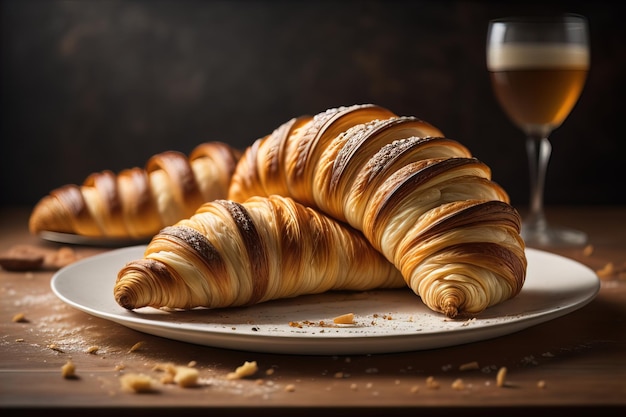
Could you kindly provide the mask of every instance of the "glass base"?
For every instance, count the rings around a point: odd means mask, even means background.
[[[583,246],[589,241],[586,233],[577,230],[555,226],[548,225],[540,228],[533,228],[532,225],[524,225],[523,223],[521,234],[525,242],[527,247],[570,247]]]

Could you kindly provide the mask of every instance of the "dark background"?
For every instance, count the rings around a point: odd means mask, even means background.
[[[547,180],[546,204],[626,204],[624,167],[625,143],[623,126],[626,118],[621,103],[626,93],[626,29],[614,2],[508,1],[242,1],[115,1],[1,0],[1,86],[0,205],[32,204],[56,187],[69,183],[81,183],[91,172],[143,166],[151,155],[171,149],[188,153],[201,141],[222,140],[243,148],[294,116],[317,113],[331,107],[361,103],[377,103],[401,115],[415,115],[439,127],[448,137],[459,140],[492,168],[493,178],[507,189],[515,206],[528,202],[528,174],[523,135],[507,120],[492,95],[485,66],[484,50],[488,20],[505,15],[557,11],[586,14],[591,24],[592,69],[580,101],[562,127],[552,134],[554,149]]]

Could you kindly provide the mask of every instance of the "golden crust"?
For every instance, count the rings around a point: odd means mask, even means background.
[[[270,300],[325,292],[331,290],[365,290],[377,288],[398,288],[406,285],[399,271],[371,246],[359,232],[290,199],[276,195],[269,197],[254,197],[243,203],[221,200],[206,203],[192,216],[164,229],[153,238],[146,250],[144,258],[129,263],[119,271],[114,290],[114,298],[123,308],[134,309],[146,306],[187,309],[197,307],[214,308],[254,304]]]
[[[70,184],[54,190],[35,205],[29,219],[29,229],[34,235],[44,231],[61,232],[93,237],[138,238],[150,238],[162,228],[190,215],[204,202],[226,197],[232,174],[242,153],[222,142],[207,142],[197,146],[188,157],[179,152],[169,151],[158,154],[149,159],[144,169],[136,167],[124,170],[117,174],[108,170],[90,174],[80,186]]]
[[[486,308],[517,295],[524,283],[526,271],[524,243],[519,234],[521,220],[518,213],[510,206],[508,194],[491,179],[491,171],[488,166],[472,157],[468,149],[456,141],[445,137],[436,127],[412,117],[400,117],[377,106],[366,105],[330,109],[315,116],[302,127],[272,138],[271,146],[285,150],[278,164],[283,174],[262,175],[268,164],[264,158],[247,159],[247,163],[237,165],[228,197],[239,202],[259,193],[288,195],[301,203],[315,208],[363,232],[368,241],[401,271],[407,283],[429,307],[450,317],[478,314]],[[263,149],[269,139],[265,136],[252,145],[257,150]]]

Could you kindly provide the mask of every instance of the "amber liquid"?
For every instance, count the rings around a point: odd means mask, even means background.
[[[578,100],[586,80],[589,67],[589,51],[584,45],[551,43],[514,43],[491,44],[487,52],[487,64],[494,92],[501,106],[515,124],[529,134],[546,134],[562,124]]]
[[[588,71],[584,69],[576,68],[528,68],[498,71],[490,71],[490,76],[495,94],[502,107],[514,123],[525,130],[540,126],[547,126],[551,129],[558,127],[569,114],[576,103],[584,86]]]

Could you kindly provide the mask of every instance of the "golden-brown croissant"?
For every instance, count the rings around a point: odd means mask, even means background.
[[[73,234],[92,237],[137,238],[150,238],[162,228],[184,218],[191,216],[202,203],[227,196],[230,179],[242,152],[222,142],[205,142],[194,148],[188,157],[178,151],[168,151],[152,156],[144,168],[137,167],[124,170],[116,174],[108,170],[91,174],[82,185],[69,184],[54,190],[35,205],[29,220],[29,230],[34,234],[47,231]]]
[[[143,258],[129,262],[119,271],[114,290],[114,297],[118,304],[127,309],[133,309],[149,306],[157,308],[189,309],[197,307],[213,308],[250,305],[270,300],[325,292],[331,290],[366,290],[376,288],[396,288],[407,286],[398,270],[368,243],[361,233],[314,210],[281,196],[252,197],[242,204],[226,200],[217,200],[203,204],[194,215],[162,230],[148,244]]]
[[[439,129],[414,117],[400,117],[385,108],[373,105],[357,105],[331,109],[312,117],[301,117],[290,120],[246,149],[233,175],[228,199],[242,202],[253,195],[285,195],[316,209],[363,232],[368,241],[401,271],[406,282],[428,307],[449,317],[476,315],[488,307],[513,297],[519,293],[525,280],[526,262],[524,243],[519,234],[521,221],[518,212],[510,205],[507,193],[492,180],[489,167],[472,157],[468,149],[456,141],[446,138]]]

